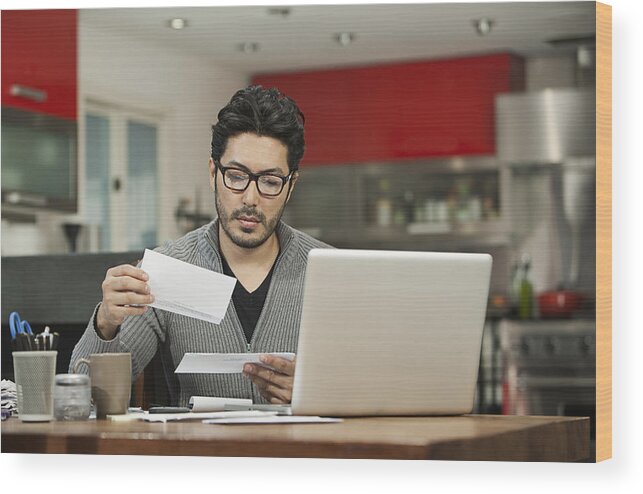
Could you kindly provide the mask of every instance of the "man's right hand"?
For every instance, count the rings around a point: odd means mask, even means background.
[[[114,338],[119,327],[127,316],[134,315],[141,315],[147,311],[147,306],[141,307],[133,306],[153,303],[154,298],[151,294],[147,282],[149,278],[146,272],[129,264],[125,264],[108,269],[102,285],[103,298],[97,314],[97,330],[104,339],[109,340]]]

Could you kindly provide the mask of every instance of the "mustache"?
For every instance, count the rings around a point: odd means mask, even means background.
[[[238,209],[232,212],[231,219],[238,219],[245,216],[257,218],[261,223],[265,223],[265,215],[254,208],[250,208],[244,207],[245,208]]]

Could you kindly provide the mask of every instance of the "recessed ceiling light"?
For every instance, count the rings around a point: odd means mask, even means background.
[[[355,39],[355,37],[354,33],[348,32],[342,32],[335,34],[334,38],[336,42],[337,42],[342,46],[347,46],[352,43]]]
[[[186,19],[180,18],[174,18],[168,21],[168,26],[172,28],[173,29],[179,30],[184,28],[187,27],[188,23]]]
[[[487,18],[483,18],[472,21],[478,35],[484,36],[490,33],[495,22],[491,19]]]
[[[590,68],[594,67],[595,63],[595,48],[584,45],[582,45],[577,48],[576,54],[576,58],[578,66],[582,68]]]
[[[253,42],[245,42],[239,44],[238,47],[239,50],[247,54],[251,54],[256,52],[260,49],[259,43]]]

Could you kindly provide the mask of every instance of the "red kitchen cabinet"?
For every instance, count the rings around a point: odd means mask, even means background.
[[[301,165],[319,165],[397,160],[409,158],[495,154],[494,97],[499,93],[524,89],[524,64],[521,58],[510,53],[431,61],[400,63],[352,68],[273,74],[258,74],[251,81],[266,87],[275,86],[297,101],[306,118],[306,153]]]
[[[77,116],[77,10],[60,9],[62,10],[3,10],[1,16],[2,35],[1,33],[2,81],[1,87],[2,105],[6,106],[76,120]]]

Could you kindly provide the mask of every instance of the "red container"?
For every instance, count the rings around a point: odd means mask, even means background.
[[[555,318],[553,317],[564,318],[571,317],[574,313],[580,309],[584,297],[580,293],[568,290],[555,290],[553,291],[544,292],[538,296],[538,300],[540,316],[544,318]]]

